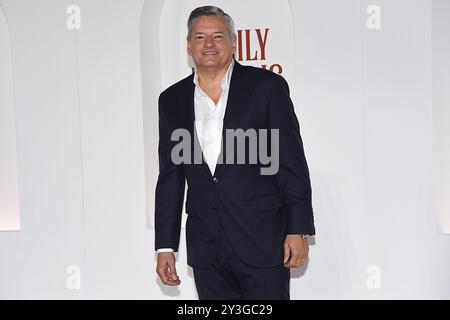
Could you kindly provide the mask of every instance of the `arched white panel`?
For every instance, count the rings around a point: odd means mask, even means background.
[[[2,8],[0,5],[0,231],[7,231],[20,230],[19,201],[18,174],[18,168],[16,138],[16,131],[14,101],[13,88],[11,50],[8,25]]]

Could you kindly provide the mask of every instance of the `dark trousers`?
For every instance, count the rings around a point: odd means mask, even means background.
[[[238,300],[242,299],[259,300],[264,300],[268,299],[277,300],[289,300],[290,296],[289,292],[290,270],[282,265],[276,267],[264,268],[259,268],[251,267],[242,262],[233,250],[229,243],[225,234],[221,230],[221,243],[219,251],[212,265],[208,269],[193,268],[194,278],[198,295],[200,300],[220,300],[231,299]]]

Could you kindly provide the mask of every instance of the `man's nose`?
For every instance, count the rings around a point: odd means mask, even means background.
[[[215,46],[215,43],[213,37],[211,37],[207,36],[205,39],[205,46],[207,47],[211,47]]]

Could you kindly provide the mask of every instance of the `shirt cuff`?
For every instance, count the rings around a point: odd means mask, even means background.
[[[169,248],[160,248],[159,250],[158,248],[156,252],[158,253],[167,252],[172,252],[173,254],[174,250],[175,249]]]

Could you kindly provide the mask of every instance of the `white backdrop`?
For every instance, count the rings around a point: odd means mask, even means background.
[[[38,3],[24,0],[0,0],[9,25],[16,120],[21,231],[0,233],[0,298],[99,298],[196,299],[191,269],[186,264],[184,234],[178,257],[178,269],[182,282],[180,288],[165,288],[156,280],[152,230],[147,215],[152,212],[157,163],[157,95],[172,81],[162,49],[166,44],[181,46],[173,53],[181,58],[184,33],[178,34],[173,43],[165,42],[163,27],[167,21],[158,17],[171,16],[169,8],[178,8],[177,28],[183,29],[190,8],[169,0],[87,1],[43,0]],[[441,233],[433,203],[434,140],[442,134],[433,124],[434,70],[449,70],[445,60],[432,60],[431,28],[448,40],[450,35],[432,20],[432,11],[449,20],[450,12],[445,2],[424,0],[368,1],[364,0],[318,1],[296,0],[282,2],[279,8],[291,10],[294,39],[280,59],[290,65],[286,70],[300,125],[311,175],[317,234],[311,245],[309,267],[293,272],[291,295],[292,299],[335,298],[450,298],[450,237]],[[244,2],[211,1],[219,4],[234,17],[238,30],[253,26],[270,12],[270,19],[261,23],[275,26],[287,18],[274,9],[272,1],[259,1],[254,12],[241,13]],[[71,4],[80,7],[81,29],[71,30],[66,23],[71,14],[65,11]],[[381,28],[377,29],[376,8],[366,9],[377,4],[381,14]],[[295,63],[288,62],[294,52]]]

